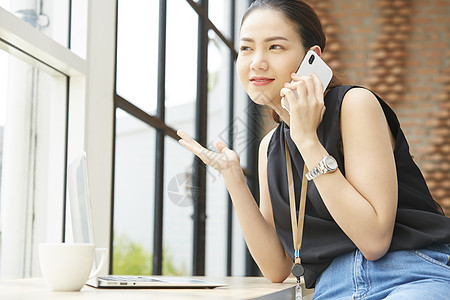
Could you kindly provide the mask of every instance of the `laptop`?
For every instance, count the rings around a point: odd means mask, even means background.
[[[68,186],[73,238],[73,243],[95,243],[94,239],[92,222],[91,205],[89,195],[89,185],[87,173],[87,162],[86,153],[84,152],[69,164],[68,173]],[[194,288],[212,288],[225,286],[225,284],[215,282],[211,282],[192,277],[170,276],[160,276],[134,275],[115,275],[99,276],[87,282],[88,285],[98,288]]]

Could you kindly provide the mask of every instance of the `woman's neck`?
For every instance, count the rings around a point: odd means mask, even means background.
[[[287,111],[287,110],[282,107],[281,104],[280,104],[270,107],[275,110],[275,111],[278,115],[280,118],[280,120],[285,122],[289,127],[290,125],[290,115]]]

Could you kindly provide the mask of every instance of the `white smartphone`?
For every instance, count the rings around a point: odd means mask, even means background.
[[[332,78],[333,74],[331,69],[313,50],[309,50],[306,54],[299,68],[296,73],[302,75],[308,76],[312,73],[316,74],[322,83],[323,87],[323,91],[324,93]],[[281,103],[283,108],[290,112],[289,107],[289,103],[282,96]]]

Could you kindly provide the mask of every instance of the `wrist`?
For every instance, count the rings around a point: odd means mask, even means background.
[[[303,148],[305,150],[316,147],[320,142],[317,136],[318,135],[313,135],[309,136],[293,137],[292,138],[292,139],[299,150],[301,153]]]
[[[242,169],[239,164],[239,166],[235,166],[225,170],[221,172],[225,182],[226,187],[227,186],[230,184],[236,183],[240,181],[244,181],[245,183],[245,177]]]

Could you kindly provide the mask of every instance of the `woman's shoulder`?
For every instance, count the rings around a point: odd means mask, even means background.
[[[326,106],[337,106],[338,112],[348,106],[357,106],[372,107],[372,108],[380,106],[379,97],[372,91],[368,88],[356,85],[343,85],[332,88],[330,91],[332,94],[328,101],[326,101]]]
[[[280,134],[283,127],[283,123],[279,123],[276,127],[270,130],[262,139],[259,146],[259,150],[260,156],[263,155],[266,157],[270,156],[269,155],[273,150],[278,148],[277,145],[279,145]]]
[[[375,97],[375,94],[368,88],[363,86],[355,85],[340,85],[334,87],[329,90],[329,93],[333,95],[333,97],[337,97],[342,99],[346,97],[348,95],[357,94],[361,95],[364,94],[368,95],[370,94]]]
[[[341,118],[345,118],[350,117],[353,119],[360,117],[366,117],[369,115],[379,115],[384,117],[384,113],[380,102],[377,96],[370,90],[363,87],[355,86],[346,92],[342,99],[341,110]]]
[[[265,149],[267,151],[268,146],[271,139],[274,133],[277,129],[280,126],[277,126],[269,131],[262,139],[260,143],[260,149]]]
[[[371,105],[375,104],[379,105],[379,102],[375,94],[370,90],[366,88],[358,86],[354,86],[346,92],[343,98],[343,105],[353,104],[364,105]]]

